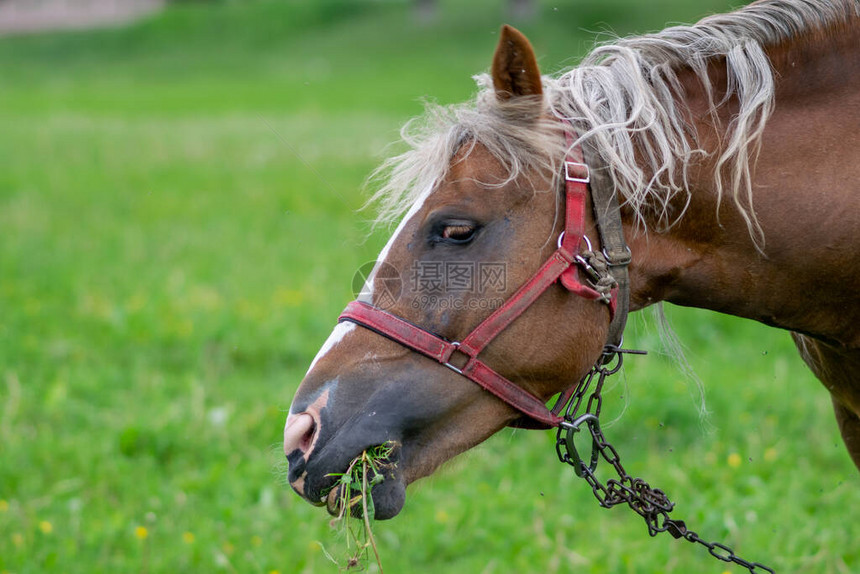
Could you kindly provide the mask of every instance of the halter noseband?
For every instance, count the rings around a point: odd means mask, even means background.
[[[565,196],[565,227],[559,237],[557,249],[533,276],[496,310],[459,342],[450,341],[404,319],[361,301],[354,301],[348,304],[337,321],[351,321],[436,361],[479,385],[524,415],[511,425],[529,428],[550,428],[558,426],[563,419],[558,415],[569,392],[562,393],[562,398],[551,411],[543,401],[496,372],[477,357],[491,341],[536,301],[545,290],[558,281],[569,291],[581,297],[606,303],[610,314],[610,333],[607,345],[620,346],[621,336],[626,320],[629,294],[626,265],[630,262],[630,251],[624,242],[617,199],[613,187],[601,170],[591,170],[584,159],[582,145],[574,144],[569,123],[565,132],[569,150],[564,162]],[[592,253],[585,232],[585,213],[589,183],[598,230],[603,248],[602,254]],[[589,284],[581,281],[579,275],[580,268],[588,275]],[[588,243],[588,251],[579,253],[583,239]],[[595,165],[597,154],[593,154],[591,165]]]

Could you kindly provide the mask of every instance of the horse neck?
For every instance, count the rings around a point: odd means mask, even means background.
[[[696,124],[699,145],[712,152],[707,160],[690,168],[690,202],[678,223],[666,230],[659,230],[659,221],[646,221],[647,232],[636,226],[633,213],[624,214],[634,260],[631,266],[631,302],[633,310],[661,301],[715,310],[803,333],[846,347],[860,347],[856,326],[860,318],[860,309],[855,303],[860,267],[856,254],[860,248],[860,135],[860,29],[856,21],[837,35],[819,34],[769,50],[777,81],[775,107],[762,135],[760,156],[754,166],[752,211],[764,239],[755,241],[748,224],[731,200],[719,199],[713,181],[714,159],[738,102],[730,101],[719,110],[720,122],[709,120],[704,92],[691,73],[681,77],[687,91],[687,105]],[[717,89],[725,89],[724,62],[713,62],[711,76]]]

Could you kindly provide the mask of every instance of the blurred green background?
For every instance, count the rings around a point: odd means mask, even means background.
[[[327,514],[304,503],[285,486],[280,442],[287,406],[308,365],[349,298],[352,273],[379,251],[386,233],[368,234],[362,182],[376,164],[395,151],[399,125],[422,110],[422,97],[446,104],[466,100],[475,89],[470,75],[487,70],[501,22],[515,23],[532,39],[545,73],[573,65],[594,44],[595,32],[642,33],[730,8],[724,0],[590,0],[539,2],[533,19],[518,22],[502,1],[440,2],[434,19],[422,22],[407,1],[251,0],[177,4],[124,28],[0,38],[0,572],[338,572],[348,554],[343,532],[329,528]],[[654,352],[632,362],[606,399],[615,423],[607,430],[629,470],[666,489],[691,528],[781,572],[846,573],[859,569],[858,475],[840,442],[826,393],[798,359],[786,333],[711,313],[671,308],[667,312],[706,388],[709,417],[699,418],[696,386],[664,353],[652,322],[634,317],[627,342]],[[505,431],[411,488],[403,514],[375,528],[386,572],[735,573],[699,548],[664,536],[650,539],[641,520],[626,509],[600,510],[586,485],[555,460],[552,433]]]

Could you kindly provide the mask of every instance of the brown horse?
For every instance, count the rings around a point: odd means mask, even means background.
[[[382,167],[381,222],[403,216],[360,297],[350,308],[312,363],[292,403],[283,438],[292,488],[314,505],[333,498],[334,477],[365,449],[391,441],[397,445],[382,482],[371,490],[377,518],[391,518],[403,508],[406,485],[433,472],[443,462],[525,417],[551,425],[553,420],[540,405],[584,375],[599,358],[609,338],[612,313],[623,315],[626,298],[631,312],[664,301],[737,315],[791,331],[804,359],[831,394],[839,426],[852,459],[860,467],[860,134],[860,4],[855,0],[771,0],[697,23],[600,46],[577,67],[555,77],[541,77],[529,41],[513,28],[504,27],[490,70],[474,103],[430,110],[423,124],[403,132],[412,149]],[[620,203],[620,226],[630,251],[629,286],[601,291],[583,258],[598,253],[600,229],[587,194],[582,234],[571,240],[572,194],[564,174],[582,163],[568,159],[583,146],[590,152],[584,174],[570,176],[578,185],[601,176]],[[580,276],[567,281],[565,268],[552,277],[544,271],[558,253]],[[491,331],[484,326],[500,307],[518,307]],[[533,281],[547,279],[534,296],[522,297]],[[423,347],[403,341],[421,338]]]

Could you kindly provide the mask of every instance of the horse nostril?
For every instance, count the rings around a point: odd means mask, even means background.
[[[289,415],[287,419],[284,431],[284,451],[286,456],[298,449],[304,456],[308,453],[312,447],[317,428],[316,422],[313,416],[308,413],[303,413],[296,415]]]

